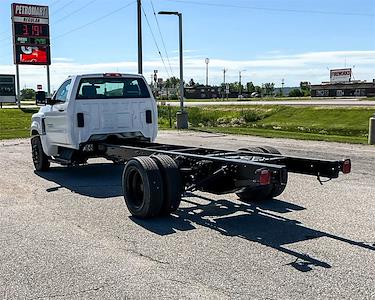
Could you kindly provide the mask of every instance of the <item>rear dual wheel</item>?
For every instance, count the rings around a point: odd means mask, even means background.
[[[258,202],[273,198],[278,196],[286,189],[286,184],[282,185],[278,183],[271,183],[271,184],[264,186],[247,187],[241,192],[235,194],[242,200],[246,202]],[[246,151],[263,153],[276,154],[282,154],[278,150],[272,147],[268,146],[259,146],[261,147],[242,148],[238,150],[242,151]]]
[[[179,171],[177,165],[171,157],[164,155],[149,157],[136,157],[128,161],[124,168],[122,180],[123,192],[126,204],[131,214],[136,217],[143,218],[148,218],[160,215],[167,215],[176,210],[180,204],[181,198],[181,180]]]
[[[181,178],[180,172],[176,163],[170,156],[166,155],[156,155],[151,158],[155,161],[159,168],[161,173],[163,184],[163,189],[164,195],[163,204],[161,210],[160,215],[168,215],[173,212],[177,210],[180,204],[181,200],[182,187]]]

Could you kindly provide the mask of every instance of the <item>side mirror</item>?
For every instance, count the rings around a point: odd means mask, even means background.
[[[36,105],[38,106],[42,106],[47,104],[46,92],[42,91],[37,91],[35,95],[36,101]]]

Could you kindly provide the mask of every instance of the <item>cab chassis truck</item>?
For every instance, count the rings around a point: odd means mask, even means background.
[[[125,202],[131,214],[135,217],[146,218],[168,215],[178,209],[184,192],[197,190],[217,194],[235,193],[243,201],[261,201],[279,196],[285,189],[288,179],[288,172],[316,176],[320,182],[322,177],[330,179],[337,178],[340,173],[348,174],[351,170],[351,159],[337,160],[315,159],[283,155],[275,148],[266,146],[243,148],[233,151],[155,143],[157,124],[157,110],[156,103],[143,77],[139,75],[110,73],[81,75],[69,77],[51,98],[37,100],[38,104],[45,104],[32,118],[31,134],[32,156],[36,171],[46,171],[52,162],[70,166],[85,164],[89,158],[103,157],[117,164],[124,164],[122,176],[122,188]],[[116,118],[120,114],[133,120],[127,129],[121,128],[123,120]],[[103,123],[108,122],[108,117],[112,118],[110,130],[96,124],[97,119]]]

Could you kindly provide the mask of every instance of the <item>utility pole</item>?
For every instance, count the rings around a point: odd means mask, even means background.
[[[284,78],[282,78],[282,83],[281,81],[282,87],[282,94],[281,92],[282,95],[280,96],[284,96]]]
[[[141,0],[137,0],[137,12],[138,30],[138,73],[141,74],[143,73],[142,58],[142,7]]]
[[[241,78],[241,72],[245,71],[247,70],[240,70],[239,73],[239,96],[242,96],[242,85],[241,80],[242,76]]]
[[[224,90],[226,90],[226,79],[225,74],[226,76],[227,69],[224,68],[223,71],[223,89],[222,98],[224,98]]]
[[[206,86],[208,86],[208,70],[209,58],[207,58],[205,59],[206,67]]]

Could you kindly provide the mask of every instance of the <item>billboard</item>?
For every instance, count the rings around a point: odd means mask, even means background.
[[[16,102],[16,96],[15,79],[15,75],[0,75],[0,102]]]
[[[48,6],[44,6],[14,3],[12,5],[13,42],[14,46],[14,64],[51,65],[50,50],[49,16]]]
[[[350,68],[347,68],[343,69],[336,69],[330,70],[330,82],[349,82],[351,81],[352,69]]]

